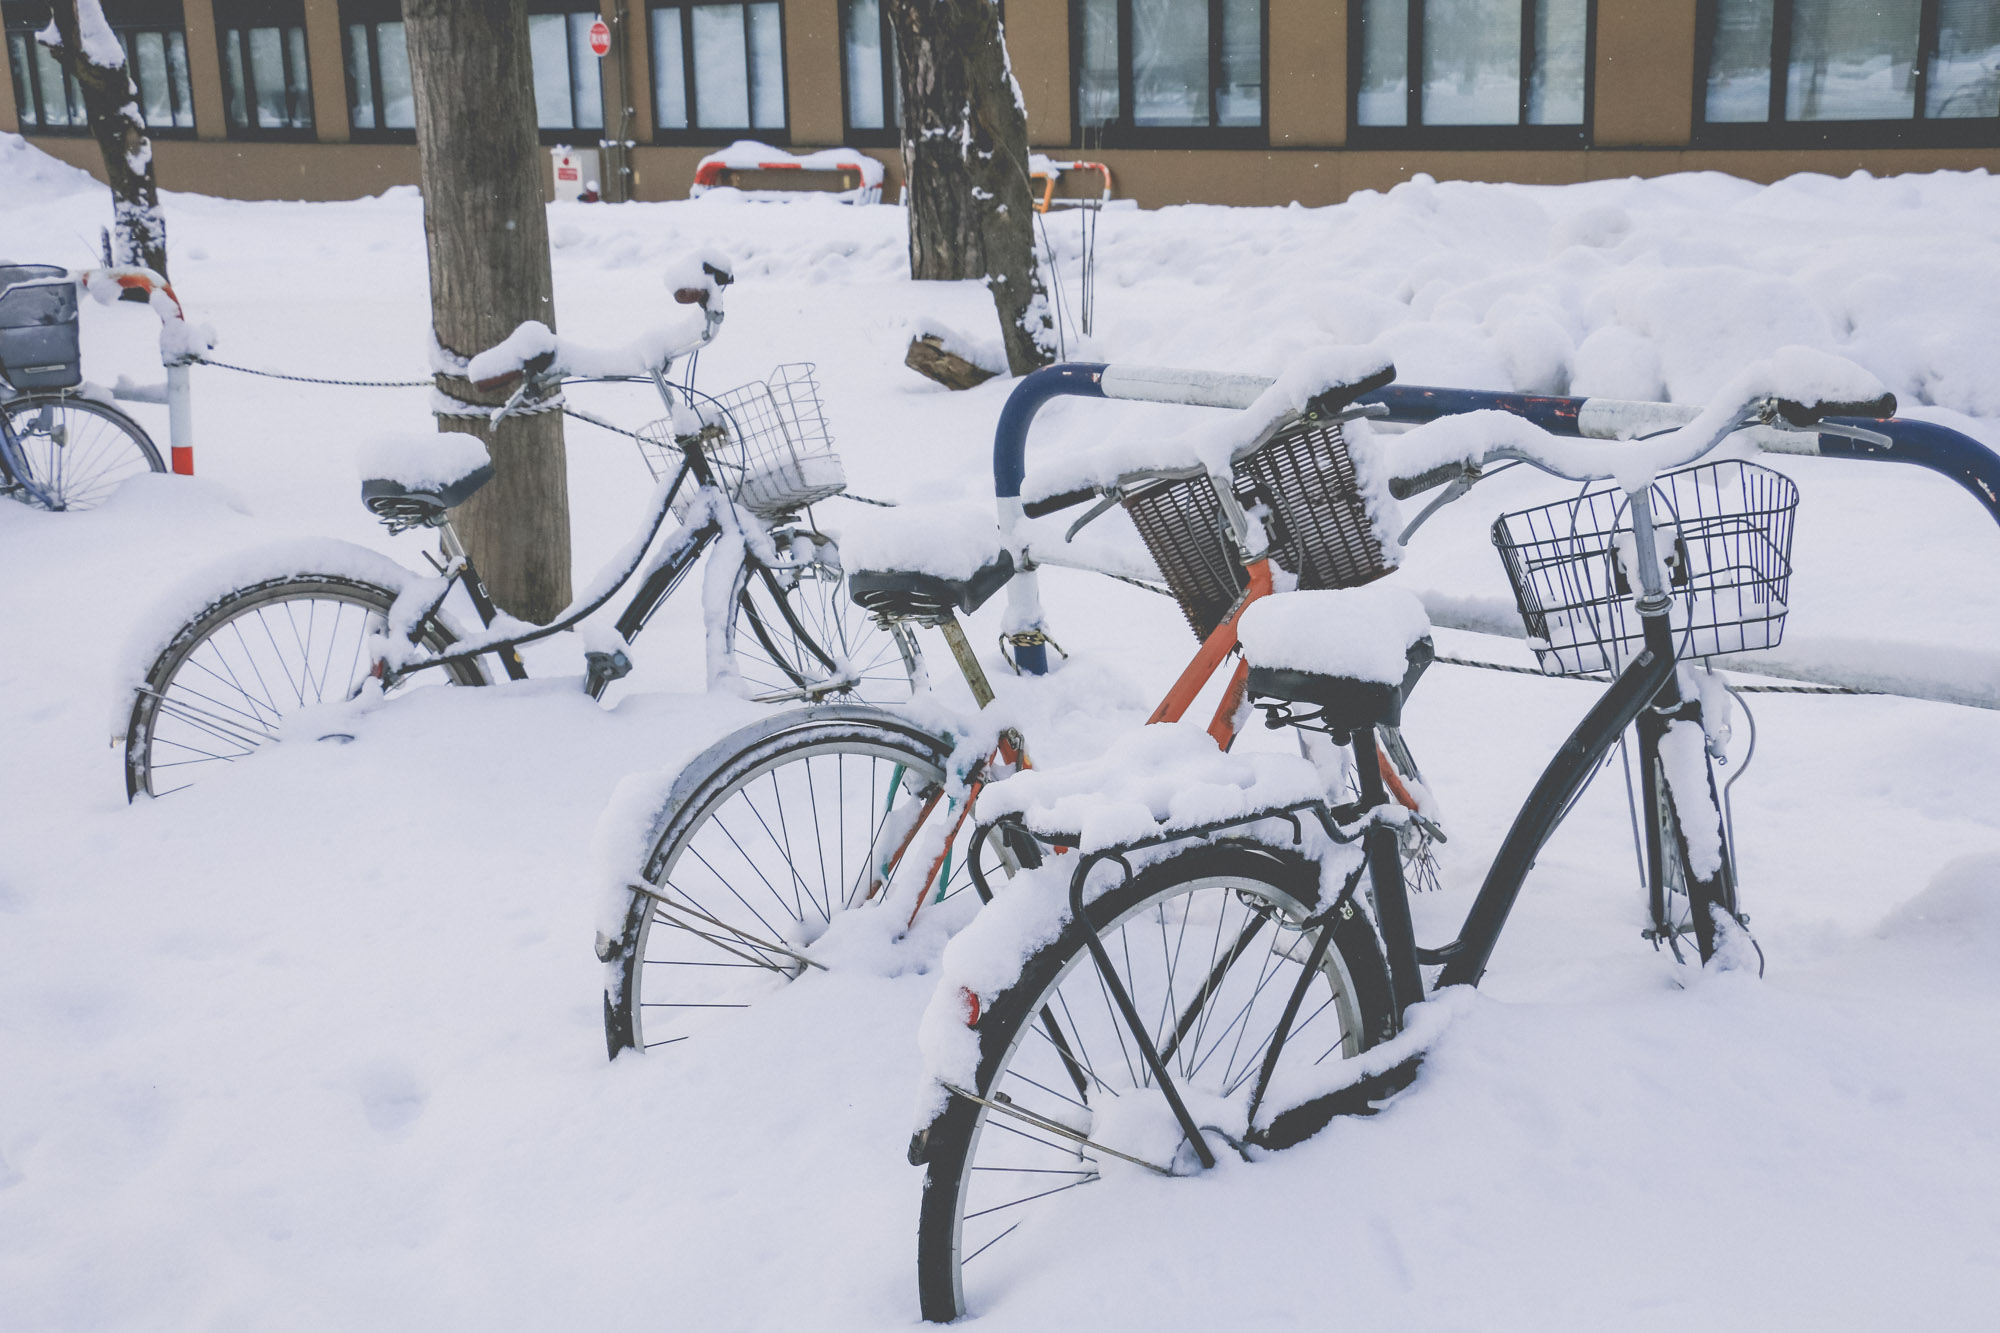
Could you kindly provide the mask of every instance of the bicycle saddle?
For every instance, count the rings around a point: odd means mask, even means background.
[[[477,437],[461,432],[401,433],[374,437],[363,445],[358,457],[364,505],[384,521],[404,523],[430,522],[469,498],[494,476],[486,446]]]
[[[1336,733],[1359,731],[1378,725],[1400,725],[1402,707],[1435,655],[1428,618],[1419,599],[1404,589],[1372,585],[1359,588],[1286,593],[1269,596],[1246,609],[1239,623],[1239,641],[1249,667],[1248,690],[1252,697],[1315,706],[1321,711],[1312,720]]]
[[[852,599],[880,619],[938,620],[954,610],[969,615],[988,600],[1011,579],[1015,568],[1011,554],[1003,548],[966,578],[951,578],[914,570],[855,570],[848,579]]]

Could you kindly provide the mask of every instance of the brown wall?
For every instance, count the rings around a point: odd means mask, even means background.
[[[1835,174],[1981,168],[2000,171],[2000,149],[1726,150],[1687,148],[1693,117],[1695,0],[1599,0],[1591,149],[1563,151],[1346,150],[1347,0],[1269,0],[1270,148],[1259,150],[1093,150],[1114,171],[1116,194],[1150,207],[1194,201],[1251,205],[1336,203],[1359,189],[1384,189],[1423,171],[1440,178],[1546,183],[1712,169],[1767,182],[1802,170]],[[370,194],[417,179],[415,146],[349,143],[336,0],[305,0],[320,144],[231,142],[227,138],[211,0],[183,0],[199,139],[155,142],[162,187],[249,198],[336,199]],[[1006,0],[1008,52],[1026,101],[1031,143],[1063,157],[1071,150],[1069,0]],[[801,151],[837,143],[843,126],[837,0],[786,0],[787,91],[792,144]],[[643,0],[626,0],[625,67],[631,80],[634,198],[681,199],[704,149],[652,146],[651,86]],[[62,159],[98,171],[95,147],[86,137],[36,137],[35,143]],[[618,61],[605,61],[606,115],[614,134],[620,110]],[[900,191],[900,154],[892,149],[869,149],[887,167],[886,199]],[[0,129],[14,125],[9,75],[0,61]],[[601,0],[601,10],[615,26],[620,0]]]

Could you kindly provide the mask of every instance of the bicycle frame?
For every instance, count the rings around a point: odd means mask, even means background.
[[[53,498],[34,481],[20,450],[20,445],[6,415],[0,412],[0,472],[9,484],[25,491],[38,503],[46,507],[54,507]],[[0,398],[1,407],[8,399]]]

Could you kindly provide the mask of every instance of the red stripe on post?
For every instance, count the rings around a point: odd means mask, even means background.
[[[194,475],[193,446],[172,446],[171,451],[171,470],[175,475],[190,476]]]

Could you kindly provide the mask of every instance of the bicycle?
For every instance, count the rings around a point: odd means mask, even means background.
[[[1392,799],[1368,753],[1376,727],[1396,723],[1434,654],[1421,603],[1393,586],[1280,595],[1251,610],[1242,627],[1248,693],[1270,725],[1320,734],[1345,751],[1359,796],[1339,804],[1313,792],[1326,770],[1270,755],[1241,787],[1243,809],[1205,817],[1158,817],[1145,835],[1085,836],[1076,801],[1121,799],[1135,757],[1117,750],[1075,772],[1024,773],[986,790],[975,848],[992,833],[1043,849],[1042,867],[1009,883],[1006,912],[983,913],[951,944],[923,1029],[926,1104],[908,1158],[927,1169],[919,1222],[918,1287],[923,1317],[944,1322],[966,1313],[964,1266],[1027,1225],[1060,1220],[1052,1198],[1124,1168],[1173,1177],[1211,1168],[1224,1150],[1249,1159],[1302,1142],[1339,1115],[1366,1115],[1412,1081],[1441,1014],[1418,1003],[1478,983],[1536,856],[1630,726],[1638,730],[1652,943],[1685,962],[1762,967],[1738,904],[1735,868],[1699,690],[1683,689],[1681,662],[1774,643],[1783,630],[1794,487],[1754,463],[1699,461],[1746,423],[1868,437],[1895,400],[1837,401],[1805,372],[1799,389],[1751,371],[1727,397],[1663,439],[1609,449],[1564,442],[1506,411],[1444,416],[1391,444],[1406,491],[1444,490],[1403,536],[1502,463],[1524,463],[1575,481],[1623,478],[1614,489],[1500,518],[1493,531],[1539,654],[1564,675],[1608,665],[1618,672],[1537,781],[1505,837],[1455,939],[1435,948],[1417,943],[1397,844],[1409,814]],[[1212,754],[1201,768],[1190,750],[1188,786],[1214,781]]]
[[[985,717],[994,692],[958,621],[1006,588],[1014,603],[1008,645],[1027,667],[1047,665],[1033,570],[1044,563],[1107,572],[1065,552],[990,530],[982,549],[962,530],[927,553],[922,540],[882,540],[888,559],[857,551],[849,578],[854,599],[889,627],[935,627],[944,635],[981,715],[940,720],[936,707],[891,711],[853,707],[810,708],[761,720],[727,736],[672,775],[639,777],[605,815],[598,844],[632,860],[611,865],[596,950],[607,970],[603,1010],[609,1056],[681,1041],[713,1011],[746,1007],[766,985],[823,965],[809,951],[841,912],[874,902],[906,926],[924,916],[950,930],[992,892],[978,875],[965,819],[985,785],[1028,765],[1027,743]],[[1341,425],[1364,412],[1352,401],[1393,379],[1393,366],[1378,358],[1349,365],[1346,378],[1277,413],[1222,465],[1233,482],[1212,482],[1209,465],[1191,459],[1130,471],[1024,505],[1019,498],[1027,434],[1037,406],[1060,394],[1244,409],[1268,382],[1253,377],[1132,367],[1052,367],[1027,376],[1009,398],[996,431],[995,474],[1003,525],[1104,497],[1068,535],[1120,504],[1132,518],[1201,646],[1148,721],[1178,722],[1218,676],[1225,680],[1205,734],[1226,750],[1242,722],[1246,666],[1227,669],[1241,614],[1272,591],[1275,569],[1306,587],[1351,586],[1382,576],[1390,564],[1372,529]],[[1413,878],[1432,878],[1431,841],[1442,836],[1413,759],[1395,726],[1381,728],[1376,768],[1411,815],[1401,847]],[[999,851],[1011,871],[1038,859],[1032,844],[1017,840]],[[1261,505],[1273,515],[1282,537],[1267,541],[1247,511]]]
[[[855,613],[847,600],[837,544],[812,524],[810,505],[846,490],[809,365],[782,366],[772,378],[714,397],[692,388],[694,363],[721,326],[728,269],[707,261],[675,291],[677,302],[699,308],[699,329],[663,332],[621,353],[588,349],[528,325],[466,369],[484,389],[513,391],[500,413],[557,409],[635,439],[658,484],[637,534],[570,606],[548,625],[531,626],[499,614],[449,516],[493,475],[483,445],[473,436],[447,433],[396,439],[363,452],[362,503],[392,532],[436,530],[435,577],[422,577],[367,549],[329,542],[267,557],[268,574],[246,582],[232,567],[223,590],[167,635],[133,687],[124,758],[128,797],[168,794],[287,735],[298,718],[308,740],[321,735],[319,706],[412,689],[430,672],[459,687],[488,683],[480,658],[493,657],[510,680],[527,677],[519,648],[580,625],[628,587],[633,593],[607,635],[587,630],[583,688],[593,700],[632,669],[626,649],[706,552],[710,682],[767,702],[855,695],[891,701],[907,698],[920,666],[913,640]],[[564,402],[565,384],[651,382],[669,415],[635,433]],[[461,591],[483,628],[463,631],[445,605]],[[661,542],[669,516],[679,525]]]
[[[36,507],[54,511],[93,509],[129,476],[167,470],[165,461],[147,432],[123,411],[79,392],[82,383],[77,294],[79,276],[50,265],[0,265],[0,493]]]

